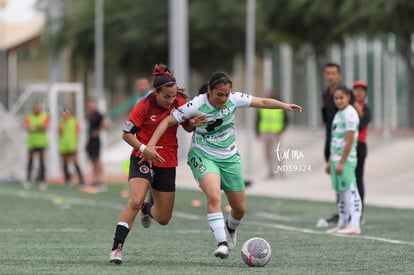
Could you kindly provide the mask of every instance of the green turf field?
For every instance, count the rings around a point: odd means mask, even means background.
[[[120,196],[124,185],[110,185],[108,192],[92,195],[79,192],[76,188],[68,190],[61,186],[51,186],[44,192],[34,187],[30,190],[24,190],[19,184],[0,184],[0,203],[2,213],[0,217],[1,254],[0,259],[0,274],[200,274],[414,274],[414,210],[367,207],[365,214],[367,222],[362,228],[362,235],[354,237],[345,237],[324,234],[325,228],[315,228],[317,218],[331,215],[334,207],[331,203],[326,203],[247,196],[248,212],[239,230],[237,247],[225,261],[213,256],[215,241],[207,223],[204,195],[199,191],[177,190],[174,216],[168,226],[161,226],[155,223],[148,229],[143,229],[138,221],[130,234],[124,247],[122,266],[113,266],[107,262],[118,215],[126,200]],[[273,254],[267,266],[260,268],[252,268],[244,264],[240,256],[240,250],[244,241],[255,236],[263,237],[272,244]],[[191,207],[192,199],[199,199],[203,202],[200,208]]]

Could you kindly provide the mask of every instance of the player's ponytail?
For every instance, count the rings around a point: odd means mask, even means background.
[[[154,78],[153,85],[155,90],[159,91],[164,87],[170,87],[174,85],[176,85],[176,80],[173,75],[171,71],[166,65],[162,64],[155,64],[153,73],[151,73],[155,76]]]

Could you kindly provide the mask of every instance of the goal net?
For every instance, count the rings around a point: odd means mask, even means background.
[[[71,108],[78,121],[81,131],[78,148],[78,155],[81,166],[86,162],[85,150],[84,149],[86,140],[85,129],[84,98],[84,93],[83,86],[79,83],[55,83],[51,84],[32,84],[26,87],[26,88],[18,99],[8,111],[0,107],[0,168],[0,181],[24,181],[26,176],[27,156],[27,142],[26,144],[27,133],[24,127],[24,120],[26,115],[31,112],[32,104],[36,102],[41,104],[43,111],[47,112],[50,118],[50,123],[47,131],[48,137],[49,145],[46,151],[46,159],[45,163],[47,176],[48,179],[54,179],[59,178],[62,174],[60,167],[60,161],[58,151],[58,124],[63,108],[67,106]],[[38,163],[36,158],[32,175],[36,175]]]

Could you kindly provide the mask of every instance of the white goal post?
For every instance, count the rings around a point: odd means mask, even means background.
[[[46,171],[48,179],[56,179],[62,176],[63,173],[61,168],[58,150],[58,142],[59,138],[58,131],[59,116],[60,116],[66,103],[61,98],[69,95],[71,103],[69,106],[74,108],[73,109],[81,130],[79,137],[78,148],[78,155],[81,166],[86,163],[85,145],[86,141],[85,129],[86,125],[85,121],[84,100],[84,89],[82,83],[73,83],[65,82],[61,83],[44,84],[46,83],[28,85],[15,103],[11,106],[10,110],[2,110],[0,118],[0,136],[3,142],[0,144],[1,154],[0,163],[2,168],[0,172],[0,179],[7,179],[11,178],[21,180],[25,180],[26,174],[27,150],[26,139],[27,135],[23,128],[24,122],[24,118],[31,109],[31,104],[36,101],[42,105],[43,110],[49,114],[50,119],[50,123],[47,131],[49,143],[46,154]],[[39,102],[39,98],[43,99]]]
[[[82,133],[85,129],[84,95],[84,90],[82,84],[78,83],[55,83],[50,86],[48,96],[48,106],[43,106],[43,109],[49,113],[50,123],[48,130],[48,135],[49,141],[47,169],[48,171],[48,177],[55,178],[62,174],[59,163],[60,163],[58,151],[58,139],[59,141],[58,130],[59,116],[63,110],[63,105],[59,103],[59,93],[74,93],[75,97],[75,115],[79,124]],[[78,146],[78,155],[81,166],[85,161],[85,150],[84,150],[86,139],[85,134],[80,134]]]

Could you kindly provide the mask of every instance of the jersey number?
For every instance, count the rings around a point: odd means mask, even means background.
[[[198,158],[192,157],[190,160],[190,164],[195,168],[197,168],[199,164],[202,164],[202,160],[199,156]]]

